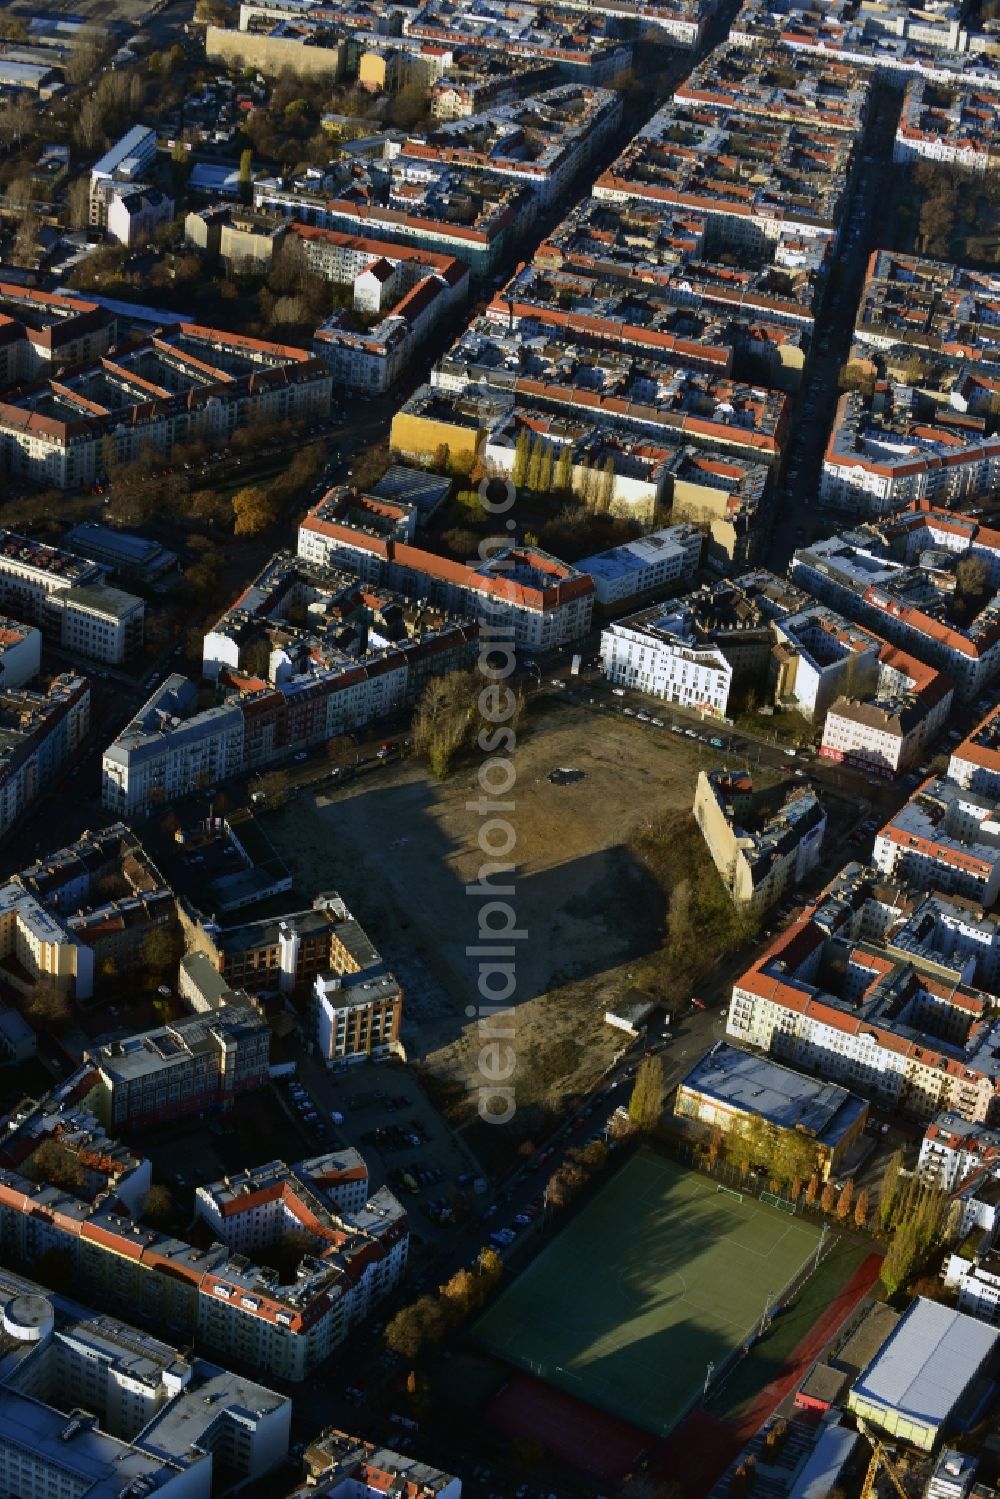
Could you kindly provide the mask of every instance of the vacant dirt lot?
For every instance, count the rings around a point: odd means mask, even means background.
[[[602,1022],[603,1010],[627,987],[630,970],[663,939],[664,894],[628,850],[629,837],[637,825],[691,805],[700,757],[717,755],[665,731],[554,701],[535,709],[519,735],[509,820],[516,833],[514,908],[527,937],[518,944],[516,1006],[517,1093],[521,1132],[537,1128],[540,1108],[551,1108],[592,1081],[611,1058],[622,1037]],[[415,763],[404,763],[373,774],[328,796],[304,793],[269,820],[269,831],[306,894],[336,888],[363,922],[407,989],[405,1036],[409,1056],[424,1066],[453,1122],[472,1120],[476,1103],[478,1035],[465,1007],[477,1004],[477,959],[466,951],[477,942],[481,900],[465,891],[479,877],[480,865],[477,763],[464,764],[443,784],[434,783]],[[559,767],[583,772],[583,777],[557,786],[548,777]]]

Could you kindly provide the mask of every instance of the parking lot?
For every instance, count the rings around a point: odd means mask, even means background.
[[[296,1076],[279,1084],[279,1096],[299,1124],[316,1142],[317,1148],[356,1147],[367,1163],[373,1190],[387,1184],[407,1206],[417,1235],[435,1241],[450,1225],[474,1214],[485,1183],[479,1164],[430,1103],[416,1077],[399,1063],[363,1061],[337,1072],[328,1072],[318,1060],[305,1057]]]

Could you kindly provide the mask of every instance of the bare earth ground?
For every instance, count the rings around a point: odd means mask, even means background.
[[[516,1006],[517,1099],[522,1133],[538,1128],[541,1114],[592,1084],[625,1038],[602,1022],[603,1011],[627,986],[631,966],[662,942],[664,894],[628,851],[629,836],[639,823],[691,805],[702,746],[571,705],[549,703],[522,726],[509,821],[516,832],[514,909],[527,937],[518,944]],[[335,888],[364,923],[405,988],[404,1042],[454,1124],[472,1122],[477,1099],[479,1035],[465,1008],[477,1004],[478,961],[465,951],[478,940],[477,922],[483,901],[464,889],[477,880],[484,857],[477,842],[483,818],[471,803],[479,797],[478,762],[468,761],[440,785],[413,762],[396,764],[333,793],[303,794],[269,819],[269,830],[306,895]],[[559,786],[547,778],[559,766],[584,771],[583,780]]]

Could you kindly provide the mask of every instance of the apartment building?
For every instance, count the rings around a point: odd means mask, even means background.
[[[947,771],[947,778],[962,788],[988,796],[1000,797],[1000,709],[991,708],[985,717],[963,741],[956,745],[951,754]]]
[[[86,1494],[89,1499],[114,1499],[155,1493],[165,1499],[210,1499],[222,1484],[261,1481],[285,1462],[289,1443],[291,1400],[200,1357],[192,1357],[108,1313],[100,1313],[5,1270],[0,1279],[6,1354],[0,1384],[0,1480],[5,1492],[42,1499],[59,1499]]]
[[[995,916],[976,902],[956,893],[938,890],[924,891],[899,880],[889,879],[875,866],[849,865],[840,874],[838,884],[841,896],[853,904],[857,931],[867,939],[878,941],[892,961],[915,963],[940,978],[948,978],[953,984],[967,984],[984,991],[995,991],[1000,970],[1000,924]]]
[[[106,214],[106,230],[110,239],[130,249],[150,239],[157,227],[172,220],[175,206],[172,198],[155,187],[142,186],[129,191],[115,191],[109,201]]]
[[[197,686],[178,674],[169,675],[102,755],[102,802],[106,809],[122,816],[134,817],[196,790],[206,788],[239,773],[244,764],[245,722],[239,704],[227,704],[197,712]]]
[[[861,137],[868,112],[871,81],[866,72],[843,62],[802,57],[783,47],[763,47],[752,50],[725,43],[702,60],[673,92],[673,101],[681,106],[756,116],[791,124],[802,124]]]
[[[980,364],[1000,365],[1000,328],[997,317],[995,277],[988,271],[975,270],[943,262],[877,249],[870,258],[855,327],[855,340],[886,354],[898,349],[900,360],[929,355],[935,363],[949,363],[961,369]],[[970,409],[959,382],[951,388],[950,400],[957,411]]]
[[[268,1080],[270,1030],[265,1020],[251,1007],[239,1004],[222,1007],[206,1015],[193,1015],[153,1030],[101,1045],[84,1056],[99,1075],[94,1107],[108,1128],[140,1129],[209,1109],[229,1108],[240,1094],[262,1087]]]
[[[944,1112],[929,1123],[922,1138],[917,1166],[918,1173],[951,1195],[970,1177],[986,1170],[993,1174],[1000,1172],[1000,1132],[982,1124],[966,1120],[954,1113]]]
[[[943,163],[980,175],[1000,168],[996,144],[1000,130],[1000,96],[981,88],[941,84],[915,77],[907,83],[893,147],[893,161],[901,163],[922,159]]]
[[[318,191],[308,185],[288,186],[276,179],[258,179],[254,185],[254,207],[315,227],[461,259],[476,277],[490,277],[513,247],[518,235],[529,229],[538,208],[531,188],[494,174],[441,163],[395,159],[370,172],[371,192],[359,194],[356,176],[331,185],[332,191]]]
[[[982,560],[993,588],[997,586],[1000,546],[999,535],[970,518],[918,503],[880,526],[862,525],[795,551],[789,572],[795,584],[918,660],[946,674],[954,683],[959,700],[975,700],[1000,672],[1000,611],[992,598],[975,618],[959,620],[954,614],[955,568],[961,556]]]
[[[102,477],[106,462],[105,438],[113,439],[120,462],[133,461],[148,444],[165,460],[175,444],[197,435],[210,441],[223,438],[255,416],[271,421],[316,419],[330,411],[331,377],[323,363],[303,350],[182,322],[164,334],[154,333],[115,355],[56,381],[48,380],[0,405],[0,459],[8,472],[58,489],[77,488]]]
[[[0,616],[0,678],[5,686],[14,689],[24,686],[36,676],[40,670],[42,641],[39,631],[14,619]]]
[[[762,544],[763,501],[770,481],[767,463],[687,443],[663,429],[654,436],[611,416],[555,412],[526,397],[512,403],[502,397],[496,407],[479,413],[489,422],[479,450],[489,475],[512,479],[517,459],[519,437],[530,445],[547,445],[555,477],[564,449],[570,449],[567,489],[586,504],[598,504],[612,514],[650,524],[656,520],[658,510],[670,509],[673,523],[689,522],[705,534],[706,565],[714,571],[729,572],[755,560]]]
[[[468,423],[469,439],[488,415],[491,396],[499,410],[513,402],[538,404],[570,419],[609,420],[650,438],[711,447],[715,452],[775,464],[788,432],[789,401],[783,392],[731,378],[721,371],[729,362],[729,349],[719,351],[721,369],[714,371],[687,363],[673,364],[661,348],[632,348],[626,338],[606,349],[594,349],[588,336],[545,330],[544,339],[526,322],[512,330],[485,316],[474,320],[433,368],[430,387],[421,387],[393,418],[391,445],[414,457],[427,452],[423,424],[448,433],[460,428],[452,442],[462,443],[460,431]]]
[[[427,1465],[412,1455],[398,1452],[331,1427],[309,1444],[303,1458],[306,1474],[304,1482],[293,1490],[288,1499],[376,1499],[397,1484],[409,1499],[461,1499],[462,1479]]]
[[[623,100],[617,91],[595,88],[578,82],[566,83],[531,96],[530,100],[498,105],[478,115],[438,123],[426,134],[408,137],[402,147],[402,158],[415,162],[440,162],[484,170],[528,187],[546,207],[559,201],[580,171],[621,122]]]
[[[730,377],[734,364],[752,356],[758,367],[766,364],[768,382],[787,389],[798,388],[806,355],[805,329],[799,324],[738,303],[717,304],[693,294],[690,286],[648,277],[647,269],[609,251],[601,263],[586,271],[581,265],[552,265],[548,254],[536,264],[521,267],[487,307],[483,323],[472,324],[477,332],[491,324],[500,332],[522,331],[529,338],[537,338],[541,329],[553,330],[553,336],[612,350],[624,349],[658,363],[684,366]]]
[[[478,619],[479,627],[510,636],[519,647],[543,649],[578,638],[589,630],[595,585],[590,577],[532,546],[509,547],[478,564],[458,564],[409,543],[410,516],[395,503],[342,486],[328,492],[309,512],[299,527],[298,554],[306,563],[349,569],[370,583],[383,584],[406,595],[425,599],[439,608],[467,612]],[[392,428],[397,433],[398,413]]]
[[[86,299],[62,293],[56,294],[7,282],[0,282],[0,386],[14,385],[36,378],[57,364],[68,367],[102,357],[117,339],[117,320],[111,312]]]
[[[795,789],[776,805],[774,796],[754,795],[752,778],[746,772],[699,771],[692,811],[710,855],[735,906],[761,914],[780,901],[784,894],[807,878],[820,861],[827,820],[823,806],[811,788]]]
[[[100,1306],[129,1305],[138,1321],[215,1351],[219,1356],[296,1383],[310,1376],[379,1300],[391,1292],[404,1271],[408,1241],[407,1217],[398,1201],[384,1188],[358,1202],[363,1169],[355,1157],[336,1153],[287,1166],[279,1161],[212,1185],[197,1201],[218,1236],[207,1250],[145,1227],[137,1215],[141,1208],[115,1192],[123,1177],[120,1148],[96,1134],[86,1156],[88,1195],[78,1198],[62,1188],[31,1181],[19,1172],[38,1145],[37,1117],[44,1114],[48,1131],[78,1130],[79,1099],[95,1096],[96,1069],[85,1065],[50,1098],[10,1118],[0,1170],[0,1242],[6,1255],[28,1264],[52,1248],[68,1259],[76,1285]],[[263,1254],[283,1237],[290,1218],[312,1243],[286,1278],[230,1245],[255,1246]],[[240,1440],[245,1455],[251,1426]]]
[[[881,776],[895,776],[916,762],[948,722],[955,689],[947,676],[850,621],[829,606],[812,604],[773,620],[774,645],[771,665],[775,686],[775,702],[789,704],[823,728],[820,755],[838,763],[845,762]]]
[[[613,203],[641,201],[705,214],[707,251],[716,255],[724,249],[761,254],[793,228],[798,238],[835,249],[856,148],[852,133],[811,123],[786,122],[768,116],[673,102],[662,107],[594,184],[594,197]]]
[[[51,789],[62,768],[81,746],[89,730],[90,718],[90,685],[86,679],[66,672],[39,687],[0,690],[0,837],[9,832],[30,803],[44,790]]]
[[[768,254],[760,264],[734,265],[710,258],[707,249],[708,223],[706,210],[626,197],[619,202],[593,196],[583,199],[549,232],[536,251],[533,264],[541,270],[581,271],[587,276],[632,281],[638,289],[656,287],[680,305],[724,315],[758,317],[764,322],[811,330],[818,296],[825,282],[826,247],[820,241],[813,245],[789,226],[768,244]]]
[[[703,541],[700,531],[689,525],[681,524],[665,528],[583,559],[576,564],[577,570],[593,578],[596,604],[606,609],[637,603],[645,596],[691,580],[699,564]]]
[[[465,667],[477,654],[478,626],[470,616],[453,614],[440,605],[415,605],[384,588],[367,587],[355,576],[279,554],[205,638],[205,672],[230,694],[219,705],[199,710],[196,685],[176,674],[167,678],[103,754],[103,805],[122,815],[139,813],[364,726],[416,701],[430,676]],[[306,623],[292,622],[284,611],[297,615],[296,604],[306,611]]]
[[[821,58],[825,64],[835,61],[868,70],[896,85],[918,76],[943,85],[967,85],[994,90],[998,87],[998,76],[978,51],[992,43],[984,33],[970,33],[962,23],[959,7],[949,4],[929,8],[882,2],[858,7],[850,0],[836,0],[819,11],[806,10],[794,0],[745,0],[730,32],[730,41],[749,48],[778,44],[805,58]]]
[[[224,929],[208,923],[202,948],[226,985],[253,993],[267,991],[311,999],[310,1028],[320,1055],[329,1062],[387,1050],[398,1040],[404,992],[363,929],[335,892],[317,895],[311,908]]]
[[[379,958],[375,965],[344,973],[330,971],[318,974],[314,983],[314,1036],[319,1056],[331,1065],[363,1060],[368,1056],[387,1056],[398,1041],[402,1014],[402,989]]]
[[[725,716],[734,670],[719,646],[698,640],[690,613],[682,607],[655,606],[613,623],[601,633],[601,664],[608,681],[671,702],[698,709],[714,716]]]
[[[156,155],[156,133],[154,129],[136,124],[101,156],[91,169],[90,182],[90,224],[96,227],[106,227],[109,206],[118,192],[127,192],[139,185],[154,163]]]
[[[791,1131],[815,1143],[818,1174],[824,1181],[841,1174],[844,1162],[862,1138],[869,1111],[867,1102],[840,1085],[812,1078],[719,1040],[682,1078],[676,1090],[674,1115],[726,1133],[737,1132],[749,1120],[758,1118],[777,1131]]]
[[[121,823],[95,833],[86,833],[76,843],[43,856],[0,886],[0,969],[9,988],[25,994],[40,979],[70,991],[79,1000],[91,999],[102,965],[109,960],[122,972],[139,958],[143,941],[154,928],[172,925],[175,919],[174,897],[136,837]],[[111,884],[113,892],[103,896],[101,885]]]
[[[973,497],[987,497],[1000,491],[1000,439],[986,436],[986,422],[964,414],[957,416],[944,404],[932,402],[912,386],[880,382],[871,401],[855,390],[840,396],[822,464],[820,497],[830,507],[866,517],[880,517],[921,500],[933,506],[954,507]]]
[[[734,984],[726,1031],[736,1042],[757,1048],[798,1069],[844,1085],[881,1106],[927,1121],[947,1110],[971,1121],[991,1124],[1000,1118],[1000,1029],[992,1016],[992,998],[941,969],[918,947],[897,954],[888,949],[872,921],[869,885],[850,865],[799,919],[776,936]]]
[[[872,860],[883,873],[902,879],[915,888],[952,892],[987,909],[992,906],[1000,890],[1000,828],[996,798],[961,788],[945,778],[932,777],[921,785],[899,811],[878,831]]]
[[[456,256],[298,223],[289,226],[295,243],[301,245],[308,268],[324,278],[353,288],[354,309],[335,312],[316,329],[313,351],[327,364],[338,384],[371,392],[384,392],[400,377],[414,354],[436,325],[468,297],[469,268]],[[358,326],[358,315],[379,317],[373,326]]]
[[[367,1165],[356,1150],[351,1149],[329,1154],[291,1166],[280,1160],[245,1170],[199,1188],[195,1198],[196,1217],[207,1225],[215,1237],[234,1251],[251,1256],[301,1223],[299,1212],[304,1201],[318,1219],[320,1215],[315,1198],[317,1187],[321,1187],[327,1208],[350,1213],[362,1211],[370,1197]]]
[[[101,565],[72,553],[5,530],[0,534],[0,607],[7,607],[20,618],[35,624],[62,648],[87,660],[116,665],[128,661],[143,643],[145,608],[143,599],[107,585]]]

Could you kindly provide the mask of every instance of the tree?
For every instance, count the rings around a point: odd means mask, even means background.
[[[576,1161],[568,1157],[551,1176],[545,1192],[545,1199],[547,1206],[557,1211],[566,1206],[580,1191],[586,1179],[585,1173]]]
[[[866,1189],[862,1188],[854,1204],[854,1222],[858,1229],[864,1230],[868,1227],[869,1205],[869,1195]]]
[[[639,1129],[647,1133],[653,1131],[659,1124],[665,1104],[666,1092],[662,1060],[659,1056],[645,1057],[639,1064],[628,1108],[629,1116]]]
[[[78,1197],[85,1192],[88,1181],[88,1172],[77,1154],[66,1147],[57,1139],[51,1135],[45,1138],[24,1164],[23,1171],[32,1181],[52,1185]]]
[[[12,259],[17,266],[27,268],[34,267],[38,258],[38,237],[41,221],[36,213],[30,209],[25,211],[18,226],[13,246]]]
[[[48,1030],[58,1031],[66,1024],[71,1014],[69,998],[65,990],[49,979],[39,979],[34,985],[24,1001],[24,1008],[27,1018],[34,1024]]]
[[[571,445],[567,443],[561,447],[555,466],[553,482],[553,488],[560,495],[567,496],[571,493],[573,473],[573,457]]]
[[[153,1226],[161,1227],[170,1222],[174,1212],[174,1201],[169,1188],[161,1184],[153,1184],[147,1194],[143,1208],[142,1218]]]
[[[252,196],[252,188],[253,154],[251,148],[246,148],[241,152],[239,170],[239,193],[241,201],[245,204],[249,204]]]
[[[5,191],[5,203],[7,207],[17,211],[23,211],[31,205],[34,199],[33,183],[30,176],[22,175],[14,178],[7,184]]]
[[[915,1226],[909,1222],[904,1222],[894,1232],[881,1268],[880,1277],[889,1295],[894,1295],[910,1278],[916,1267],[919,1254],[919,1245]]]
[[[667,925],[668,940],[671,953],[675,960],[681,959],[692,939],[691,912],[692,890],[690,879],[681,879],[671,890],[669,902]]]
[[[490,1248],[485,1248],[480,1251],[477,1263],[479,1271],[491,1288],[498,1283],[503,1273],[504,1265],[502,1257],[494,1250]]]
[[[515,488],[522,488],[526,484],[530,454],[531,442],[529,430],[526,426],[522,426],[519,431],[515,442],[512,473],[512,482]]]
[[[820,1199],[820,1205],[823,1212],[828,1214],[833,1210],[835,1203],[835,1188],[833,1182],[827,1181],[823,1188]]]
[[[431,773],[441,780],[447,775],[452,761],[476,723],[476,710],[482,683],[472,672],[453,672],[429,680],[422,694],[413,719],[412,732],[414,751],[425,758]],[[516,715],[509,722],[516,723]]]
[[[444,1320],[438,1303],[430,1295],[424,1295],[416,1302],[397,1313],[388,1324],[385,1331],[386,1341],[391,1349],[407,1359],[417,1359],[429,1342],[437,1341],[444,1332]]]
[[[235,535],[256,536],[271,528],[277,520],[277,508],[265,490],[255,486],[241,488],[233,495],[232,502]]]
[[[613,459],[609,456],[605,461],[603,468],[601,472],[597,501],[597,507],[601,513],[608,513],[611,508],[614,493],[615,471]]]
[[[955,570],[956,591],[963,605],[970,614],[977,613],[986,599],[989,589],[989,570],[986,564],[981,558],[974,556],[963,556],[959,561]]]
[[[289,788],[289,779],[286,771],[275,769],[260,776],[257,789],[265,804],[270,808],[275,809],[283,805],[287,799]]]
[[[543,448],[538,483],[538,488],[541,493],[549,493],[553,486],[554,462],[554,450],[552,444],[546,440]]]
[[[387,115],[389,123],[403,130],[413,130],[428,114],[428,93],[420,82],[410,82],[405,85],[391,102]]]
[[[119,463],[119,453],[117,437],[111,432],[106,432],[102,435],[100,447],[102,468],[105,476],[110,476],[113,470],[117,468]]]
[[[808,1181],[805,1194],[805,1198],[807,1205],[811,1207],[815,1204],[819,1190],[819,1179],[818,1174],[814,1172]]]
[[[66,82],[73,86],[88,84],[98,77],[102,58],[101,51],[94,45],[84,45],[71,50],[64,67],[64,75]]]
[[[159,975],[173,968],[178,961],[182,950],[182,941],[176,929],[167,925],[152,928],[144,939],[141,948],[141,962],[143,967],[155,975]]]
[[[96,98],[90,96],[82,102],[77,113],[76,124],[76,134],[80,144],[87,153],[92,153],[100,142],[103,132],[103,112]]]
[[[334,736],[326,741],[325,750],[326,758],[332,769],[345,770],[356,765],[358,750],[352,739],[346,735],[341,734]]]
[[[844,1183],[838,1195],[836,1207],[837,1216],[841,1221],[846,1221],[850,1213],[853,1200],[854,1184],[852,1179],[848,1178]]]
[[[531,446],[526,483],[529,490],[534,493],[539,492],[545,441],[540,435],[536,435],[532,442]]]
[[[893,1215],[894,1203],[900,1189],[900,1181],[903,1164],[903,1152],[898,1148],[888,1159],[884,1168],[880,1187],[879,1206],[879,1221],[883,1232],[889,1228]]]

